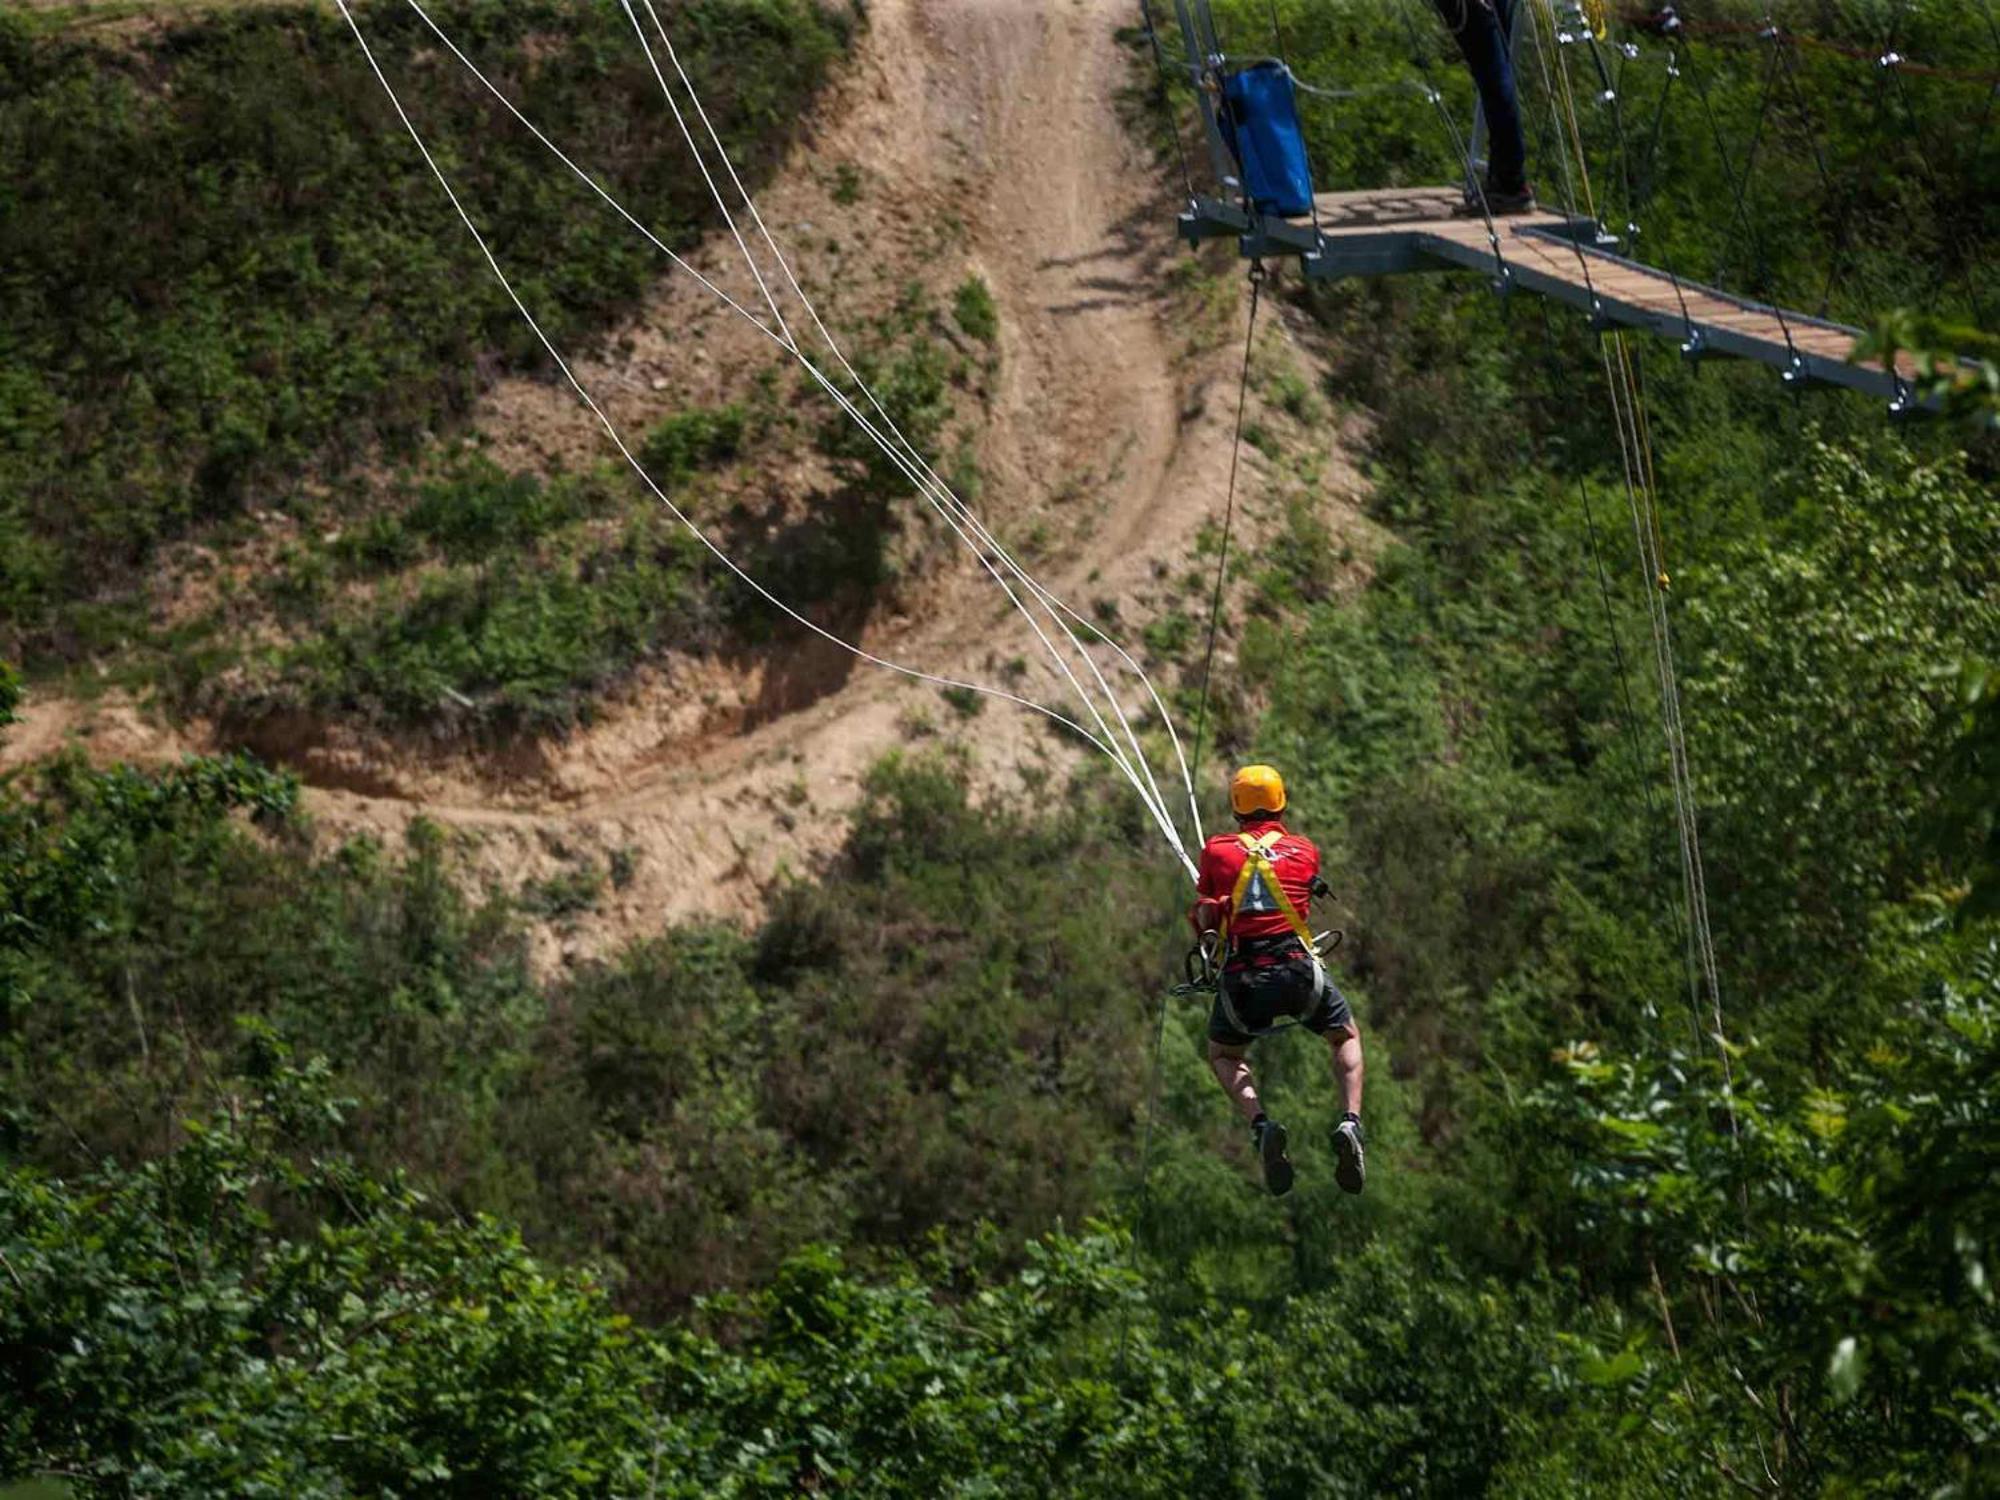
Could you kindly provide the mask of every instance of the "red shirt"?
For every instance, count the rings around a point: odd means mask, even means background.
[[[1267,855],[1282,889],[1303,922],[1309,921],[1311,886],[1320,869],[1320,855],[1315,845],[1305,837],[1287,832],[1280,821],[1273,819],[1246,824],[1242,832],[1255,836],[1281,835]],[[1217,834],[1206,841],[1199,864],[1198,897],[1190,916],[1199,931],[1198,912],[1204,903],[1213,902],[1226,912],[1248,855],[1237,833]],[[1289,933],[1293,930],[1281,908],[1263,911],[1247,911],[1231,916],[1228,935],[1233,940],[1268,937]]]

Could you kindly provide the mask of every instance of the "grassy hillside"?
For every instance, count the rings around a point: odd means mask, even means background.
[[[38,668],[117,653],[175,624],[146,569],[164,542],[194,536],[225,555],[256,533],[249,512],[280,509],[318,534],[368,498],[342,481],[360,462],[415,462],[497,372],[535,369],[543,355],[466,238],[446,232],[437,186],[408,144],[337,14],[319,7],[258,6],[176,21],[133,38],[62,33],[21,15],[0,17],[0,508],[0,651]],[[659,274],[657,254],[530,149],[496,102],[436,48],[409,8],[382,3],[359,13],[465,194],[560,344],[588,343]],[[658,111],[657,87],[617,8],[465,1],[434,12],[528,113],[583,159],[604,164],[610,186],[670,242],[689,243],[708,200],[697,170],[668,132],[633,127]],[[672,17],[723,137],[753,186],[779,157],[807,99],[844,49],[855,18],[802,0],[695,0]],[[169,651],[228,650],[197,623],[159,642]]]
[[[1353,916],[1344,974],[1370,1038],[1371,1188],[1350,1201],[1328,1181],[1325,1058],[1294,1032],[1258,1055],[1302,1166],[1295,1195],[1268,1199],[1200,1057],[1200,1014],[1169,1008],[1152,1136],[1151,1016],[1179,945],[1173,872],[1135,855],[1145,830],[1108,778],[975,808],[949,751],[881,766],[830,877],[789,890],[754,933],[680,928],[559,985],[528,977],[526,938],[621,880],[615,859],[505,901],[465,884],[458,850],[429,829],[397,848],[316,838],[285,779],[242,759],[147,775],[57,762],[0,789],[0,1287],[0,1478],[56,1473],[85,1493],[773,1494],[1574,1495],[1994,1493],[2000,1329],[1989,1282],[2000,1251],[2000,906],[1994,437],[1969,425],[1892,426],[1860,399],[1784,394],[1768,371],[1641,361],[1658,461],[1669,600],[1723,988],[1692,982],[1648,627],[1594,334],[1531,301],[1445,277],[1294,293],[1331,353],[1323,387],[1256,370],[1295,414],[1365,416],[1374,517],[1395,539],[1353,595],[1312,512],[1313,455],[1282,446],[1246,549],[1215,756],[1276,760]],[[1801,296],[1845,248],[1850,315],[1900,301],[1976,318],[1980,272],[1934,246],[1978,244],[1996,180],[1977,118],[1922,94],[1931,160],[1965,169],[1974,191],[1900,198],[1843,231],[1842,188],[1889,193],[1913,135],[1860,109],[1831,55],[1806,60],[1766,142],[1798,191],[1756,199],[1736,227],[1692,211],[1722,180],[1697,104],[1645,222],[1647,240],[1699,262],[1767,248],[1735,284]],[[321,546],[330,577],[372,547],[472,568],[598,513],[589,480],[529,483],[468,462],[378,529]],[[506,613],[442,582],[409,631],[336,633],[286,681],[365,683],[385,709],[398,684],[465,669],[419,626]],[[1279,12],[1300,72],[1338,82],[1405,76],[1407,34],[1393,9],[1298,6]],[[1430,120],[1377,97],[1314,118],[1323,175],[1444,171]],[[1770,54],[1698,40],[1714,113],[1731,131],[1758,118]],[[618,629],[687,628],[672,555],[656,554]],[[711,413],[657,436],[660,461],[699,466],[735,422]],[[1796,17],[1842,45],[1879,45],[1887,18],[1814,7]],[[1911,11],[1908,46],[1971,48],[1962,7]],[[1863,167],[1817,199],[1809,141]],[[1151,644],[1193,673],[1199,633],[1160,625]],[[1260,37],[1268,8],[1228,4],[1227,35]],[[564,620],[561,571],[535,611]]]

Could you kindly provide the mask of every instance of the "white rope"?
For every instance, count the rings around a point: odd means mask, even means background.
[[[736,219],[716,183],[716,179],[710,171],[699,144],[694,139],[694,132],[688,128],[688,122],[666,81],[666,74],[660,70],[660,61],[646,38],[646,31],[638,22],[638,14],[633,10],[629,0],[620,0],[620,8],[626,12],[626,20],[632,21],[632,32],[638,36],[638,43],[652,71],[652,75],[660,87],[660,93],[666,102],[666,107],[674,119],[674,126],[680,130],[680,135],[702,176],[702,182],[708,183],[708,196],[713,199],[732,240],[736,240],[736,249],[742,256],[758,289],[778,326],[778,331],[796,358],[814,373],[814,377],[824,386],[829,386],[824,375],[802,352],[798,346],[798,339],[784,318],[784,310],[778,306],[778,298],[774,296],[754,255],[744,240],[741,229],[736,226]],[[1067,660],[1046,635],[1016,595],[985,555],[980,557],[980,563],[1000,586],[1016,610],[1020,610],[1048,654],[1076,696],[1098,727],[1098,732],[1111,743],[1116,745],[1116,736],[1104,718],[1096,700],[1078,679]],[[1164,807],[1158,796],[1158,788],[1148,789],[1130,762],[1125,758],[1121,748],[1114,753],[1114,758],[1140,797],[1146,808],[1162,826],[1162,831],[1176,852],[1183,852],[1177,835],[1164,817]],[[680,74],[680,79],[694,102],[694,107],[702,113],[702,124],[708,128],[708,135],[716,147],[716,154],[722,158],[722,163],[736,186],[736,190],[756,220],[756,224],[769,247],[772,242],[769,231],[764,229],[764,223],[761,217],[756,215],[756,206],[750,202],[750,195],[742,187],[742,182],[736,178],[736,168],[730,164],[727,153],[722,151],[722,143],[708,122],[708,115],[705,110],[700,110],[700,100],[694,97],[694,86],[688,82],[688,75],[681,67],[677,55],[674,59],[674,70]],[[901,458],[888,442],[870,430],[870,434],[882,452],[914,486],[938,513],[962,542],[970,542],[960,527],[939,503],[916,471]],[[654,24],[660,27],[660,40],[670,55],[673,45],[666,41],[666,29],[658,21],[658,14],[654,13]],[[810,307],[810,302],[802,290],[798,290],[798,282],[794,281],[792,287],[800,299]],[[856,382],[866,391],[866,385],[855,375]],[[1076,647],[1076,642],[1073,635],[1069,643]],[[1150,769],[1146,774],[1146,782],[1150,782]],[[864,423],[864,430],[868,430],[868,424]],[[1139,762],[1144,765],[1144,755]],[[1116,712],[1116,700],[1114,700],[1114,712]],[[1088,659],[1086,652],[1081,653]],[[772,246],[772,250],[776,251],[776,246]]]
[[[1185,859],[1185,848],[1165,813],[1165,805],[1147,755],[1118,699],[1085,646],[1061,618],[1060,609],[1083,621],[1023,568],[962,500],[937,475],[915,445],[908,440],[848,360],[802,286],[742,182],[651,0],[640,0],[716,154],[761,239],[828,350],[865,397],[917,473],[916,487],[951,526],[953,514],[970,528],[1036,597],[1078,657],[1084,661],[1124,734],[1146,786],[1141,794],[1177,853]],[[685,122],[628,0],[621,0],[668,104],[740,251],[744,254],[782,332],[798,345],[741,235],[705,164],[699,164],[700,150],[687,131]],[[981,562],[1009,596],[1108,738],[1116,738],[1056,649],[992,564],[982,555]],[[1114,640],[1091,627],[1124,661],[1147,688],[1179,755],[1178,736],[1148,676]],[[851,413],[893,462],[898,453],[857,413]],[[1181,768],[1195,827],[1199,829],[1192,784],[1183,759]],[[952,530],[964,540],[964,533],[954,524]]]
[[[1725,1111],[1733,1135],[1738,1130],[1733,1091],[1733,1068],[1724,1025],[1718,966],[1715,952],[1700,847],[1696,803],[1671,640],[1671,631],[1660,580],[1665,577],[1665,561],[1659,554],[1640,498],[1651,494],[1638,459],[1643,439],[1632,403],[1632,392],[1617,379],[1609,340],[1602,351],[1619,442],[1624,481],[1647,598],[1664,731],[1669,757],[1686,902],[1689,910],[1691,938],[1710,1001],[1714,1043],[1721,1063]]]
[[[1074,721],[1039,704],[1014,694],[973,684],[961,684],[949,679],[937,678],[928,674],[917,673],[859,651],[857,654],[874,663],[931,681],[945,682],[949,685],[968,687],[1006,701],[1017,703],[1043,713],[1077,731],[1087,742],[1110,758],[1132,784],[1184,866],[1192,876],[1193,868],[1177,830],[1165,812],[1156,781],[1152,778],[1150,766],[1144,756],[1144,752],[1117,702],[1089,654],[1076,640],[1075,635],[1063,626],[1064,634],[1078,654],[1084,657],[1092,672],[1110,700],[1128,740],[1139,753],[1139,765],[1145,779],[1144,784],[1114,743],[1106,743],[1117,739],[1100,713],[1096,712],[1095,705],[1088,694],[1077,681],[1073,672],[1069,671],[1060,654],[1035,622],[1004,579],[1000,578],[992,563],[966,534],[964,527],[970,526],[976,536],[986,543],[1000,557],[1047,610],[1059,609],[1080,623],[1084,623],[1083,618],[1044,587],[1014,560],[968,508],[945,487],[914,447],[898,430],[895,434],[901,445],[901,451],[891,445],[865,414],[859,411],[845,393],[810,359],[805,356],[791,336],[789,327],[785,323],[769,284],[761,273],[728,212],[727,204],[722,200],[713,175],[702,161],[684,117],[678,108],[674,108],[675,118],[689,147],[697,156],[697,164],[724,214],[737,241],[739,250],[743,255],[767,303],[771,306],[773,318],[777,320],[778,326],[775,330],[760,317],[754,314],[723,291],[659,238],[652,230],[629,211],[600,183],[557,145],[549,136],[530,120],[464,52],[424,9],[418,0],[407,1],[437,38],[463,67],[486,88],[489,93],[542,145],[608,206],[636,230],[676,267],[687,272],[694,281],[737,315],[759,331],[764,337],[797,360],[812,378],[847,415],[854,420],[877,445],[904,476],[940,513],[956,535],[979,555],[982,564],[995,578],[1009,598],[1029,621],[1043,645],[1078,695],[1092,711],[1092,716],[1098,725],[1103,737],[1093,734]],[[1169,734],[1182,774],[1182,779],[1188,793],[1188,800],[1191,816],[1195,811],[1192,785],[1178,737],[1174,730],[1172,720],[1152,683],[1140,667],[1118,643],[1099,633],[1100,637],[1142,681]],[[765,230],[765,236],[785,273],[787,281],[806,307],[821,335],[832,349],[835,357],[874,407],[883,422],[893,429],[894,425],[866,385],[853,370],[842,354],[800,287],[787,264]],[[724,154],[724,163],[739,192],[743,190]],[[385,89],[395,101],[394,92],[382,77],[380,67],[374,68]],[[654,61],[655,77],[665,90],[665,80]],[[779,603],[779,607],[794,619],[799,618],[794,611]],[[702,120],[713,138],[713,127],[709,126],[704,111]],[[657,491],[650,478],[642,474],[648,484]],[[758,592],[768,598],[772,597],[760,587]],[[636,26],[636,17],[631,17],[629,5],[626,11]],[[644,33],[639,32],[642,46],[645,42]],[[817,627],[813,627],[817,633],[828,635]],[[704,536],[703,542],[716,551]],[[465,218],[464,210],[460,208],[460,217]],[[1194,826],[1200,827],[1197,815]],[[673,108],[673,102],[669,94],[669,105]],[[694,101],[699,111],[699,102],[697,97]],[[676,57],[676,70],[681,71]],[[631,456],[627,450],[626,455],[630,462]],[[731,563],[732,571],[739,571]],[[404,115],[406,127],[409,119]],[[454,194],[454,207],[458,206]],[[605,420],[599,411],[600,421]],[[759,219],[759,229],[764,228]],[[652,54],[648,47],[649,61]],[[620,442],[621,451],[626,451]],[[846,646],[845,642],[836,643]],[[576,383],[572,375],[572,384]],[[436,168],[432,162],[434,173]]]
[[[744,257],[779,326],[776,332],[717,289],[705,278],[688,268],[695,279],[748,321],[781,349],[794,357],[815,381],[875,442],[920,493],[927,493],[922,476],[912,470],[911,465],[897,454],[837,386],[809,359],[798,349],[769,289],[746,245],[731,219],[730,228]],[[1089,710],[1103,738],[1086,734],[1091,743],[1110,758],[1136,790],[1166,837],[1170,846],[1192,875],[1193,867],[1178,833],[1165,813],[1163,801],[1158,797],[1156,783],[1151,793],[1140,782],[1132,767],[1113,742],[1115,738],[1092,699],[1077,680],[1053,645],[1039,628],[989,562],[982,556],[981,561],[989,573],[993,574],[1016,608],[1021,610],[1059,670]],[[605,189],[586,173],[516,108],[497,87],[463,52],[424,10],[417,0],[408,0],[412,7],[453,54],[506,108],[583,181],[676,264],[686,268],[686,262],[662,243],[655,234],[632,215]],[[676,120],[690,149],[697,157],[697,163],[710,187],[711,194],[728,220],[728,210],[715,187],[714,180],[703,162],[699,161],[699,152],[677,107],[674,111]],[[963,541],[967,541],[962,530],[953,525],[954,533]],[[1142,756],[1141,764],[1146,770],[1147,780],[1151,782],[1150,767],[1146,766]],[[935,509],[937,502],[935,498],[927,495]],[[948,526],[953,524],[949,515],[944,517]],[[865,390],[865,385],[855,376],[856,382]],[[1012,700],[1012,694],[998,694]],[[1171,733],[1171,720],[1167,717],[1166,721]],[[1190,784],[1190,804],[1192,807],[1192,792]],[[641,42],[644,46],[644,35],[640,33]],[[1086,654],[1078,646],[1079,654]],[[659,76],[656,62],[655,73]]]
[[[1078,654],[1090,668],[1097,685],[1111,705],[1158,807],[1164,810],[1164,799],[1152,774],[1150,760],[1124,712],[1119,699],[1104,678],[1091,655],[1060,617],[1064,612],[1105,641],[1144,686],[1169,735],[1180,768],[1193,827],[1199,834],[1200,822],[1191,776],[1172,721],[1149,676],[1116,641],[1093,627],[1025,570],[960,497],[939,477],[917,447],[909,441],[848,360],[798,280],[782,250],[766,226],[751,194],[744,186],[687,73],[652,0],[641,0],[665,50],[730,180],[783,277],[812,322],[820,338],[850,380],[860,389],[879,419],[928,482],[928,494],[934,506],[945,505],[956,512],[1032,592]],[[773,303],[773,315],[784,328],[782,314]],[[730,210],[718,200],[718,206],[728,220]],[[662,90],[673,104],[664,79],[660,78]],[[1171,836],[1178,852],[1185,853],[1177,838]],[[629,0],[623,0],[629,18],[632,14]]]
[[[833,634],[783,601],[735,562],[661,489],[635,457],[614,424],[585,387],[519,295],[490,246],[426,144],[378,62],[346,0],[334,0],[349,25],[370,68],[406,130],[504,291],[582,402],[589,408],[626,461],[674,518],[726,568],[774,608],[814,634],[867,663],[936,686],[980,693],[1033,711],[1061,724],[1115,760],[1117,752],[1080,724],[1055,709],[1005,690],[927,672],[880,657]]]

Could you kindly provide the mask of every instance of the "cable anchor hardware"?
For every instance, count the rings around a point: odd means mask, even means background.
[[[1170,994],[1176,997],[1184,997],[1215,992],[1220,981],[1216,966],[1219,944],[1219,934],[1210,932],[1203,934],[1195,945],[1185,954],[1183,963],[1184,983],[1171,987]]]

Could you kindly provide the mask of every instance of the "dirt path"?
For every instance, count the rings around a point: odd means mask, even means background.
[[[1127,637],[1219,501],[1229,453],[1221,388],[1233,397],[1235,349],[1191,354],[1165,288],[1174,251],[1158,173],[1118,117],[1131,59],[1113,35],[1128,20],[1126,0],[876,0],[859,61],[818,110],[807,144],[758,202],[816,299],[834,314],[912,275],[946,288],[971,271],[990,283],[1000,313],[999,374],[979,440],[983,516],[1005,538],[1036,543],[1039,574],[1083,614],[1116,609]],[[591,910],[543,931],[538,962],[551,967],[685,916],[752,916],[775,880],[810,872],[839,844],[867,767],[932,724],[969,743],[981,785],[1004,788],[1072,764],[1076,752],[1035,715],[995,703],[963,723],[927,688],[815,645],[745,670],[678,661],[644,683],[592,728],[497,765],[406,754],[317,725],[262,748],[301,772],[313,815],[332,832],[395,835],[420,815],[460,832],[470,865],[506,890],[586,864],[623,873]],[[635,431],[690,399],[711,399],[771,349],[684,278],[669,278],[605,357],[577,367],[618,423]],[[1036,641],[967,556],[924,582],[908,618],[870,622],[867,648],[928,671],[997,683],[1007,662],[1036,656]],[[33,705],[4,748],[10,764],[79,738],[95,757],[155,761],[216,746],[199,725],[170,731],[117,702],[90,709],[57,701]],[[603,436],[570,398],[549,384],[509,380],[493,390],[480,417],[501,462],[527,466],[601,456]],[[718,233],[696,260],[734,295],[756,296],[732,244]],[[1061,689],[1048,672],[1029,670],[1023,690],[1054,703]],[[862,193],[835,191],[828,163],[857,167]]]

